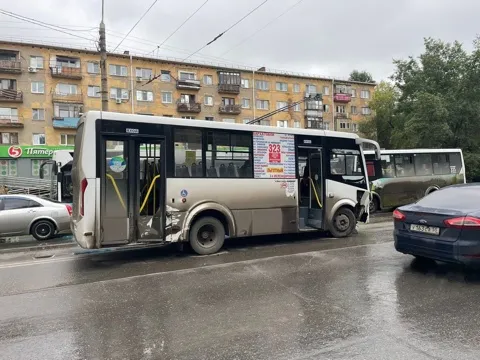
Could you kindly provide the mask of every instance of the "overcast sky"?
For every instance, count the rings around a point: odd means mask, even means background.
[[[392,59],[421,54],[423,48],[423,38],[429,36],[449,41],[460,40],[468,50],[479,30],[480,0],[472,0],[304,0],[288,12],[239,46],[234,47],[300,0],[268,0],[264,5],[192,59],[213,63],[234,64],[339,77],[347,77],[352,69],[366,70],[372,73],[376,81],[387,78],[393,72]],[[93,47],[101,14],[101,0],[21,0],[17,1],[0,0],[1,9],[42,21],[68,28],[69,32],[87,39],[83,39],[47,29],[0,14],[0,38]],[[200,48],[265,0],[208,0],[204,7],[161,47],[159,56],[183,59]],[[159,0],[156,4],[117,50],[143,54],[154,50],[185,20],[207,0]],[[106,0],[105,16],[108,49],[112,51],[154,0]]]

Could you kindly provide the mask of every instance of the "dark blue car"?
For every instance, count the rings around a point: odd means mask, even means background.
[[[395,249],[401,253],[413,255],[417,258],[459,263],[470,266],[480,264],[480,184],[462,184],[448,187],[435,191],[415,203],[400,207],[393,212]]]

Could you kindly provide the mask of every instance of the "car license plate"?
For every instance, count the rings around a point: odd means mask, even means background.
[[[434,235],[439,235],[440,229],[441,228],[428,226],[413,224],[411,224],[410,229],[412,231],[420,232],[429,234]]]

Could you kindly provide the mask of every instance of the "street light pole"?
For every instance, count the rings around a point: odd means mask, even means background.
[[[104,19],[104,0],[102,0],[102,16],[99,31],[100,38],[99,41],[100,55],[101,59],[100,61],[101,83],[102,111],[108,111],[108,88],[107,79],[106,62],[107,58],[106,43],[106,37]]]

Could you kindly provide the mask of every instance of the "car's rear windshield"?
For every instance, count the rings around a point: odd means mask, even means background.
[[[423,207],[437,208],[461,210],[471,210],[480,208],[480,186],[463,186],[459,187],[451,187],[442,189],[434,192],[418,201],[417,204]]]

